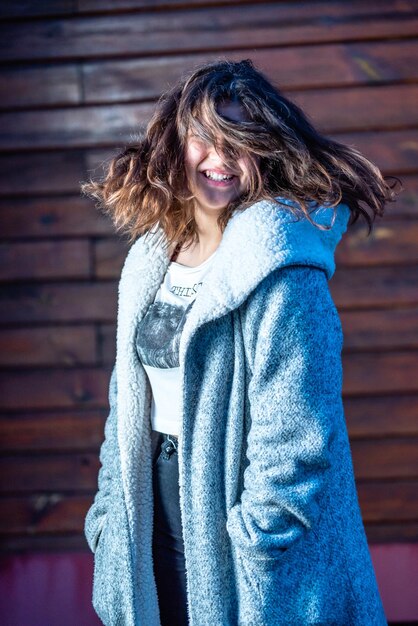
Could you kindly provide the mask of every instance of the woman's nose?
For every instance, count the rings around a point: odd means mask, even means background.
[[[209,154],[211,164],[215,169],[216,167],[220,168],[224,165],[225,159],[226,161],[225,156],[220,148],[217,149],[214,147],[210,149]]]

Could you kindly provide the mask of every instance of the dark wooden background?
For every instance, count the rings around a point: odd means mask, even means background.
[[[417,542],[418,532],[418,1],[293,2],[137,0],[72,0],[1,2],[0,47],[1,224],[0,229],[1,328],[0,333],[1,398],[0,403],[0,530],[2,550],[88,549],[83,534],[84,517],[97,488],[98,456],[107,412],[107,387],[115,353],[117,283],[127,246],[93,204],[80,196],[79,182],[101,173],[101,163],[133,139],[140,125],[146,125],[158,96],[186,70],[221,55],[233,59],[251,58],[290,97],[302,106],[322,132],[358,148],[387,174],[399,175],[406,189],[396,203],[387,206],[387,217],[376,221],[373,235],[367,239],[365,225],[352,228],[337,251],[337,270],[330,285],[344,328],[344,400],[361,507],[369,543]]]

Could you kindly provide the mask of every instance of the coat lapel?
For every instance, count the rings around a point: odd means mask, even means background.
[[[202,324],[217,318],[238,307],[263,278],[276,268],[298,264],[313,265],[324,270],[329,281],[335,270],[334,251],[346,228],[350,212],[348,206],[340,203],[332,229],[324,231],[314,226],[305,218],[298,219],[285,207],[293,201],[279,197],[284,207],[264,200],[233,214],[226,227],[216,255],[205,277],[205,288],[198,291],[194,304],[187,316],[180,341],[179,351],[180,367],[184,364],[188,347],[193,335]],[[119,284],[116,363],[118,395],[118,440],[121,458],[122,480],[131,529],[142,523],[138,518],[139,497],[137,480],[142,465],[148,463],[149,449],[142,450],[141,442],[150,441],[150,424],[143,417],[144,410],[151,401],[151,393],[144,369],[138,361],[134,341],[137,324],[153,300],[170,262],[170,252],[167,248],[167,241],[161,227],[157,227],[136,241],[128,252]],[[332,225],[333,209],[320,206],[311,215],[315,222],[328,226]],[[141,493],[141,503],[152,494]]]

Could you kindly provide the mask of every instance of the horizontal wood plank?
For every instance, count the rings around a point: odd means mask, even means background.
[[[110,376],[110,371],[101,368],[63,369],[54,369],[7,372],[3,374],[0,380],[0,410],[6,411],[11,410],[23,411],[30,407],[34,410],[43,410],[94,408],[103,408],[108,406],[108,388]]]
[[[417,520],[412,522],[401,522],[397,524],[385,523],[378,523],[374,524],[370,523],[366,523],[365,526],[366,535],[369,545],[389,543],[416,543],[418,540],[418,524]],[[395,626],[399,622],[389,622],[389,625],[393,624]]]
[[[9,453],[16,452],[51,452],[90,451],[94,449],[99,449],[104,439],[104,425],[109,412],[109,407],[101,409],[87,410],[61,410],[57,412],[46,413],[26,412],[15,414],[6,414],[0,415],[0,451]]]
[[[24,66],[0,68],[0,108],[4,109],[8,108],[75,105],[82,103],[82,96],[81,83],[78,69],[76,65],[63,64],[54,66],[49,65],[35,66],[29,65]]]
[[[349,268],[341,267],[337,269],[329,284],[330,290],[337,307],[341,310],[362,310],[370,308],[407,307],[416,305],[418,301],[418,283],[416,279],[418,268],[415,264],[410,266],[389,266],[366,268]]]
[[[6,18],[44,17],[69,14],[92,15],[131,12],[149,11],[153,9],[170,9],[187,9],[211,7],[211,5],[236,5],[253,4],[253,0],[223,0],[220,4],[219,0],[78,0],[77,5],[71,0],[44,0],[41,4],[35,0],[28,0],[24,3],[17,3],[12,0],[4,0],[0,12],[0,17]],[[327,13],[334,18],[348,16],[353,13],[360,16],[365,11],[364,4],[357,0],[353,0],[348,9],[337,2],[317,2],[313,7],[301,2],[292,2],[280,0],[274,4],[279,4],[283,8],[284,18],[287,14],[294,19],[300,20],[322,16],[320,12],[327,8]],[[368,3],[367,8],[371,14],[384,10],[401,12],[410,10],[411,3],[404,3],[400,7],[398,2],[394,1],[386,1],[384,6],[374,1]],[[265,4],[273,0],[265,0]]]
[[[2,174],[0,181],[0,195],[7,195],[19,194],[30,198],[35,194],[51,194],[80,193],[80,182],[86,178],[85,152],[73,150],[71,151],[60,151],[37,154],[39,153],[18,154],[14,155],[8,154],[0,155],[0,167]]]
[[[407,438],[397,438],[374,440],[355,440],[351,442],[351,446],[355,476],[357,480],[372,479],[418,479],[418,438],[409,437]],[[418,493],[415,493],[415,506],[418,506]],[[409,488],[410,483],[406,482],[405,489]],[[410,495],[413,501],[413,493],[411,489]]]
[[[178,7],[183,8],[188,3],[183,0],[97,0],[99,1],[78,0],[76,5],[73,0],[43,0],[41,4],[36,0],[27,0],[23,3],[17,3],[12,0],[3,0],[0,11],[0,17],[5,18],[23,18],[44,16],[43,17],[60,15],[89,14],[123,12],[123,11],[160,8],[168,8],[172,9]],[[220,0],[190,0],[190,9],[195,5],[209,6],[213,4],[218,4]],[[252,2],[254,0],[222,0],[222,4],[226,5],[241,4]]]
[[[91,283],[79,282],[52,284],[26,284],[6,285],[2,288],[0,315],[0,323],[14,324],[42,322],[90,322],[99,321],[112,322],[116,319],[117,301],[117,281]]]
[[[85,515],[92,501],[91,495],[75,494],[65,494],[57,491],[56,493],[40,493],[24,496],[9,496],[0,498],[0,531],[3,540],[7,535],[11,538],[18,533],[28,536],[45,535],[59,533],[83,533]]]
[[[418,482],[415,480],[401,480],[397,481],[384,481],[364,482],[356,481],[356,485],[363,519],[365,523],[387,522],[414,522],[418,521]]]
[[[367,130],[383,130],[398,129],[416,125],[416,104],[418,93],[418,87],[406,85],[347,87],[343,89],[329,89],[294,91],[289,95],[308,115],[321,132],[328,134]]]
[[[27,0],[24,2],[17,2],[13,0],[3,0],[0,6],[0,18],[17,18],[21,17],[25,18],[32,17],[45,16],[68,15],[74,12],[74,4],[73,0],[42,0],[42,2],[38,2],[38,0]]]
[[[104,424],[109,412],[109,405],[100,409],[88,410],[62,409],[58,412],[29,412],[0,414],[0,452],[26,452],[89,451],[99,448],[104,438]],[[355,440],[386,438],[386,443],[393,438],[418,437],[418,395],[390,396],[380,396],[344,398],[344,410],[347,427],[352,446]]]
[[[110,219],[101,212],[95,208],[93,201],[87,198],[76,196],[34,197],[22,198],[0,198],[0,210],[2,217],[2,225],[1,236],[2,240],[16,240],[22,238],[34,238],[93,236],[114,235],[114,229]]]
[[[101,407],[107,406],[106,390],[109,379],[105,370],[91,368],[81,369],[54,369],[47,370],[29,370],[5,371],[1,377],[0,386],[1,393],[0,410],[7,411],[22,411],[28,407],[39,410],[64,408]],[[417,394],[418,384],[416,375],[418,360],[418,351],[398,351],[385,353],[349,354],[343,355],[342,362],[344,372],[343,397],[358,396],[402,394]]]
[[[94,267],[95,277],[99,279],[108,279],[117,278],[120,274],[121,270],[129,248],[128,243],[115,237],[112,238],[98,239],[93,243]]]
[[[59,149],[63,147],[72,148],[81,148],[97,146],[112,146],[130,142],[134,133],[144,129],[150,118],[155,107],[153,103],[141,103],[133,105],[129,104],[56,109],[52,110],[7,112],[0,113],[0,140],[5,149],[12,150]],[[16,124],[12,129],[11,124]]]
[[[385,212],[387,219],[395,219],[398,217],[413,219],[418,219],[418,176],[411,174],[402,174],[400,177],[402,182],[403,190],[394,203],[387,203]]]
[[[54,326],[34,328],[16,328],[0,329],[0,366],[16,367],[63,366],[96,365],[98,361],[98,349],[95,326],[89,325],[78,325],[76,326]]]
[[[405,308],[397,308],[381,310],[343,311],[340,316],[344,337],[343,352],[358,351],[409,349],[418,349],[418,310],[416,306]]]
[[[354,395],[387,394],[413,393],[418,391],[418,378],[415,374],[418,370],[418,351],[408,351],[396,351],[376,353],[350,353],[343,356],[344,379],[343,392],[346,396]]]
[[[100,324],[98,330],[99,335],[100,339],[102,363],[108,366],[115,362],[116,354],[116,322],[111,324]]]
[[[0,456],[0,492],[4,494],[28,493],[39,490],[51,492],[56,490],[73,492],[90,490],[95,491],[99,461],[96,453],[86,451],[81,453],[76,452],[68,453],[31,454],[23,455],[16,452],[12,455]],[[393,479],[405,479],[405,483],[402,487],[409,496],[404,498],[411,502],[416,520],[418,513],[418,496],[411,487],[411,480],[415,479],[414,488],[416,489],[418,477],[418,463],[417,459],[418,439],[398,439],[390,441],[386,440],[374,441],[353,441],[351,445],[355,477],[358,482],[372,479],[376,480]],[[374,504],[373,512],[380,503],[380,499],[376,496],[374,500],[368,501]],[[408,519],[404,511],[399,511],[399,517],[390,519]],[[379,489],[379,495],[382,496],[383,489]],[[386,496],[391,492],[389,487]]]
[[[418,67],[416,61],[418,54],[418,40],[403,41],[340,43],[323,45],[262,49],[251,50],[250,59],[284,92],[288,90],[288,97],[294,97],[290,90],[319,88],[390,82],[418,78]],[[191,55],[178,55],[153,58],[126,59],[119,61],[88,62],[82,65],[86,103],[103,103],[157,99],[168,84],[172,83],[174,77],[193,70],[196,65],[218,60],[218,53],[199,53]],[[232,61],[240,61],[243,57],[243,51],[226,51],[223,56]],[[391,88],[396,91],[397,85]],[[329,63],[331,57],[333,62]]]
[[[136,103],[134,104],[113,104],[51,110],[4,112],[0,114],[0,140],[5,150],[14,150],[59,149],[63,147],[76,148],[117,145],[131,142],[133,133],[144,130],[155,109],[154,103]],[[379,86],[339,89],[310,90],[292,93],[292,100],[306,112],[320,131],[325,134],[378,129],[387,130],[418,125],[418,109],[416,105],[418,98],[418,85],[397,85],[395,90],[392,86]]]
[[[30,322],[114,322],[116,318],[118,280],[92,283],[80,282],[61,284],[5,285],[2,290],[0,314],[0,324],[24,324]],[[402,307],[411,307],[418,304],[417,266],[389,267],[374,268],[338,268],[329,284],[331,293],[335,303],[340,312],[375,308]]]
[[[344,408],[350,439],[379,437],[413,436],[418,437],[418,394],[413,394],[404,395],[357,397],[344,397]]]
[[[24,21],[2,25],[0,29],[0,54],[4,61],[22,61],[28,59],[54,59],[105,58],[139,54],[159,54],[170,51],[225,50],[244,45],[249,48],[264,46],[277,46],[355,40],[369,40],[387,37],[416,36],[418,22],[415,2],[404,0],[402,12],[393,12],[393,6],[375,2],[348,4],[344,10],[344,3],[267,3],[244,5],[179,10],[174,14],[170,12],[120,14],[66,19]],[[324,23],[324,9],[328,19]]]
[[[75,195],[71,196],[39,196],[34,195],[30,197],[6,197],[0,198],[0,210],[2,218],[1,240],[16,240],[22,238],[31,238],[93,236],[99,237],[116,235],[111,219],[96,208],[93,200]],[[398,197],[396,203],[387,203],[384,218],[377,218],[373,228],[381,226],[386,227],[392,220],[403,224],[402,228],[407,228],[410,221],[418,218],[418,176],[412,175],[401,175],[405,189]],[[397,241],[392,241],[390,246],[384,246],[372,239],[363,242],[364,246],[376,244],[383,248],[383,253],[389,255],[392,245],[397,246]],[[365,222],[358,223],[348,230],[347,236],[352,234],[356,226],[364,232]],[[336,259],[339,263],[341,251],[346,244],[344,238],[337,248]],[[398,252],[403,254],[403,250],[397,247]],[[416,226],[412,224],[412,228],[415,233]],[[37,158],[43,158],[38,152]],[[408,223],[404,224],[407,219]]]
[[[15,555],[21,553],[26,553],[29,551],[36,551],[45,553],[65,551],[87,552],[91,556],[91,552],[83,532],[79,531],[78,533],[71,532],[39,534],[30,534],[26,535],[20,534],[0,534],[0,553],[7,555]]]
[[[45,491],[52,492],[57,491],[66,492],[93,491],[97,485],[97,475],[100,465],[98,457],[95,453],[83,452],[85,453],[59,454],[48,454],[25,456],[16,453],[12,456],[0,456],[0,493],[5,494],[29,493],[36,491]]]
[[[294,2],[287,0],[276,0],[272,2],[281,13],[283,18],[289,17],[296,21],[323,17],[324,10],[331,19],[348,17],[352,15],[373,14],[378,14],[382,12],[390,12],[407,13],[414,10],[414,2],[403,2],[401,6],[396,0],[386,0],[384,5],[376,0],[372,0],[365,7],[361,0],[352,0],[348,6],[332,0],[327,2],[323,0],[314,3]],[[220,8],[230,5],[254,4],[253,0],[222,0],[220,4],[219,0],[78,0],[77,10],[82,14],[103,11],[110,13],[119,13],[123,11],[156,8],[178,8],[191,10],[195,7],[208,7],[221,4]],[[267,6],[267,1],[262,3]]]
[[[336,262],[349,266],[392,265],[414,263],[418,263],[418,221],[393,219],[389,221],[378,217],[369,236],[365,222],[354,224],[342,239],[336,251]]]
[[[0,109],[74,105],[84,103],[101,104],[158,99],[166,86],[172,83],[174,77],[192,70],[199,64],[218,60],[218,53],[198,53],[191,55],[173,55],[156,58],[144,58],[80,63],[71,65],[65,64],[0,68]],[[304,46],[251,51],[250,59],[284,91],[290,90],[361,85],[418,79],[418,40],[399,41],[342,43],[332,43],[324,45]],[[232,61],[241,61],[243,54],[241,50],[225,52],[224,57]],[[399,86],[392,86],[395,92]]]
[[[106,149],[66,150],[59,150],[48,152],[14,153],[0,156],[0,163],[3,173],[0,183],[0,195],[32,197],[36,194],[42,195],[73,193],[80,194],[80,182],[92,177],[96,179],[102,177],[106,171],[111,158],[120,152],[122,145]],[[398,174],[402,176],[417,174],[418,130],[368,132],[333,135],[335,139],[347,145],[352,145],[379,167],[384,174]],[[416,187],[412,187],[405,202],[409,207],[409,213],[416,215],[416,209],[413,203],[416,195]]]
[[[24,535],[40,535],[49,533],[54,534],[66,532],[83,532],[85,515],[94,498],[90,494],[69,494],[61,491],[14,495],[3,495],[0,499],[0,533],[5,537],[20,533]],[[393,483],[383,482],[364,483],[357,486],[362,517],[364,524],[399,524],[402,520],[413,525],[417,522],[418,511],[417,486],[417,481],[398,481]]]
[[[346,133],[334,134],[332,137],[343,144],[352,146],[367,158],[379,167],[384,174],[399,174],[401,177],[406,174],[417,174],[418,133],[413,129],[409,130],[389,131],[383,131],[375,132],[371,131],[354,133]]]
[[[0,243],[0,281],[14,282],[22,280],[71,279],[87,279],[91,277],[92,271],[90,260],[90,245],[88,239],[74,239],[70,241],[52,240],[39,242],[9,243]]]

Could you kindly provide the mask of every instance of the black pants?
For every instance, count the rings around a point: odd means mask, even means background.
[[[153,458],[153,486],[154,508],[153,543],[153,559],[161,622],[162,626],[188,626],[187,611],[186,576],[180,508],[179,503],[179,475],[177,447],[179,442],[175,436],[154,431],[152,435],[158,439]]]

